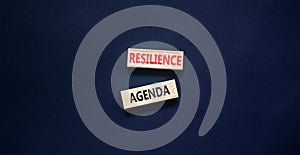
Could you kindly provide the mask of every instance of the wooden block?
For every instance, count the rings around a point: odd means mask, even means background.
[[[127,67],[144,68],[160,69],[181,70],[183,69],[183,64],[184,52],[182,51],[178,51],[160,50],[146,49],[142,49],[128,48],[127,65]]]
[[[128,109],[131,108],[145,105],[157,102],[175,98],[178,98],[178,93],[176,85],[175,79],[171,80],[170,80],[149,85],[139,87],[121,91],[121,95],[124,109]]]

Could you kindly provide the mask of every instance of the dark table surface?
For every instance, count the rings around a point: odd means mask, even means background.
[[[165,0],[137,1],[95,0],[85,1],[57,0],[53,1],[48,0],[42,1],[36,0],[22,1],[9,0],[0,2],[1,22],[1,86],[2,90],[1,111],[3,120],[1,126],[1,154],[127,154],[131,153],[160,154],[230,154],[269,155],[267,154],[292,155],[300,154],[300,116],[300,61],[299,34],[300,28],[300,3],[296,0],[233,0],[215,1],[210,0],[192,1]],[[197,133],[207,107],[210,95],[210,78],[207,66],[202,56],[196,52],[192,52],[188,55],[197,71],[201,88],[201,99],[196,116],[188,128],[176,139],[170,143],[157,149],[143,152],[133,152],[121,150],[110,146],[96,138],[85,126],[79,116],[74,103],[72,92],[72,67],[77,50],[83,38],[92,27],[104,18],[115,12],[133,6],[150,4],[169,6],[183,11],[191,15],[203,24],[213,36],[221,51],[225,63],[227,75],[227,92],[224,107],[218,120],[210,132],[202,137],[198,137]],[[193,51],[197,50],[189,41],[178,34],[163,28],[145,27],[128,31],[114,39],[104,52],[111,51],[123,51],[127,48],[141,41],[156,40],[166,42],[186,51]],[[106,94],[97,93],[99,97],[106,101],[107,105],[103,105],[106,112],[116,123],[129,129],[142,130],[147,130],[155,128],[163,124],[171,118],[177,109],[178,105],[168,107],[153,115],[141,118],[134,116],[128,117],[128,121],[119,118],[125,114],[116,110],[112,92]],[[96,89],[108,88],[110,83],[109,78],[113,63],[121,52],[117,53],[111,59],[103,57],[98,61],[108,67],[97,67],[96,82]],[[136,70],[130,80],[130,86],[140,85],[144,82],[152,82],[166,78],[176,77],[173,72],[161,75],[155,71]]]

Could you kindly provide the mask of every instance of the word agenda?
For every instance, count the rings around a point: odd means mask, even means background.
[[[157,102],[175,98],[178,98],[178,94],[175,80],[173,79],[174,80],[170,80],[140,87],[130,89],[121,91],[121,95],[124,109],[127,109],[140,106],[149,104]]]
[[[163,69],[182,70],[183,68],[183,64],[184,52],[182,51],[174,51],[162,50],[142,49],[128,48],[127,67],[149,68],[158,69]]]

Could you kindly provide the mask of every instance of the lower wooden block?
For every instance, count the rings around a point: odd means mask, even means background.
[[[171,80],[170,80],[149,85],[139,87],[121,91],[121,95],[123,104],[123,108],[126,109],[132,108],[149,104],[157,102],[171,99],[176,98],[178,98],[178,93],[176,85],[175,79]]]

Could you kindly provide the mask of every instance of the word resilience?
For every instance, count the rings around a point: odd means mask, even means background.
[[[128,50],[127,63],[127,67],[144,68],[161,69],[182,70],[183,68],[183,60],[184,56],[183,55],[183,51],[173,51],[165,50],[141,49],[129,48]]]

